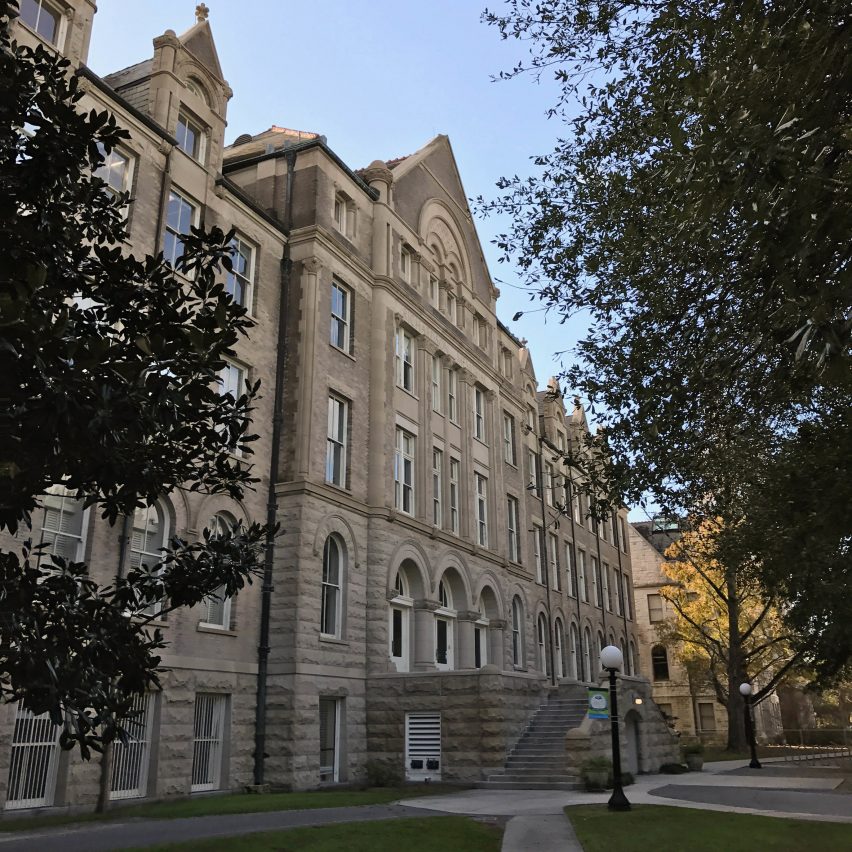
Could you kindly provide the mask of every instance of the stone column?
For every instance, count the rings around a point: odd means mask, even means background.
[[[489,619],[488,634],[489,645],[488,649],[489,657],[489,664],[496,665],[501,672],[507,668],[505,654],[504,636],[507,623],[504,619]]]
[[[457,615],[458,651],[456,669],[473,669],[475,665],[475,654],[474,631],[475,622],[481,618],[481,613],[474,611],[459,611]]]
[[[438,602],[427,600],[415,600],[412,613],[414,623],[413,634],[414,641],[411,655],[413,671],[433,671],[437,669],[435,658],[435,637],[434,614],[439,607]]]

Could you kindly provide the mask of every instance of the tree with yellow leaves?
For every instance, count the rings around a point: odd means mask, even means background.
[[[777,601],[768,596],[748,566],[732,564],[721,556],[720,541],[726,528],[720,518],[702,520],[693,530],[686,532],[666,550],[664,571],[671,581],[660,593],[671,603],[676,615],[658,627],[660,638],[682,659],[690,675],[706,678],[720,703],[726,706],[728,713],[727,749],[741,750],[747,747],[744,724],[743,699],[738,688],[745,680],[753,684],[753,700],[758,703],[771,694],[788,673],[801,661],[801,656],[794,648],[794,638],[782,623]]]

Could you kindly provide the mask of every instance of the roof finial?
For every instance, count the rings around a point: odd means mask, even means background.
[[[206,4],[203,2],[196,6],[195,14],[196,12],[196,22],[199,23],[206,21],[208,19],[209,11],[210,11]]]

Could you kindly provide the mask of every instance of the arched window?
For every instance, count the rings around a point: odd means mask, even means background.
[[[439,670],[452,670],[454,666],[454,636],[456,612],[453,608],[452,594],[447,583],[441,580],[438,587],[438,599],[441,607],[435,612],[435,657],[436,665]]]
[[[326,540],[324,548],[321,599],[321,635],[339,638],[341,634],[341,610],[344,548],[342,542],[335,536],[329,536]]]
[[[583,681],[590,682],[592,678],[591,673],[591,647],[592,639],[590,630],[587,626],[583,632]]]
[[[162,559],[162,549],[168,539],[168,514],[162,501],[158,501],[150,506],[139,508],[134,512],[129,561],[132,568],[156,566]],[[150,600],[144,611],[144,615],[156,615],[162,608],[162,599]]]
[[[202,625],[222,629],[229,629],[231,625],[231,610],[232,604],[231,599],[225,596],[225,589],[222,587],[205,599],[202,604],[203,610]],[[233,531],[237,524],[235,517],[227,512],[218,512],[210,520],[207,526],[213,538],[229,534]]]
[[[391,661],[398,672],[410,671],[410,623],[413,601],[409,593],[409,585],[401,569],[396,575],[394,582],[395,597],[391,599],[389,613],[389,653]]]
[[[523,667],[524,654],[523,653],[523,613],[522,604],[520,598],[515,597],[512,602],[512,653],[513,665],[516,667]]]
[[[563,625],[561,619],[557,618],[555,621],[554,640],[554,651],[556,672],[556,676],[561,679],[567,676],[567,669],[565,659],[565,642]]]
[[[579,647],[580,643],[578,630],[576,624],[571,624],[569,630],[569,649],[570,671],[570,676],[575,679],[580,680],[580,651]]]
[[[653,677],[654,681],[669,680],[669,668],[667,652],[666,648],[661,645],[657,645],[652,648],[652,661]]]
[[[547,621],[544,614],[539,614],[537,621],[537,643],[538,669],[546,674],[550,673],[548,649],[548,639],[547,635],[548,631]]]
[[[196,78],[189,77],[186,83],[186,88],[191,92],[200,98],[203,102],[209,106],[210,102],[209,97],[205,88]]]
[[[606,645],[605,637],[602,631],[598,630],[597,634],[598,650],[598,655]]]

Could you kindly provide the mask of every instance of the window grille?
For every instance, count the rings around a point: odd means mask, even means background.
[[[114,800],[142,797],[146,796],[150,755],[151,734],[153,717],[153,693],[146,693],[136,696],[131,709],[133,713],[124,723],[129,736],[127,742],[116,741],[113,746],[113,756],[110,798]]]
[[[19,809],[49,806],[53,804],[58,763],[60,727],[53,724],[48,714],[33,715],[21,702],[17,705],[12,741],[6,809]]]
[[[228,696],[215,694],[197,694],[195,704],[193,759],[191,786],[193,792],[219,789],[221,777],[223,743],[226,711]]]
[[[429,713],[413,712],[406,714],[406,776],[408,780],[420,780],[426,778],[441,779],[441,713]]]

